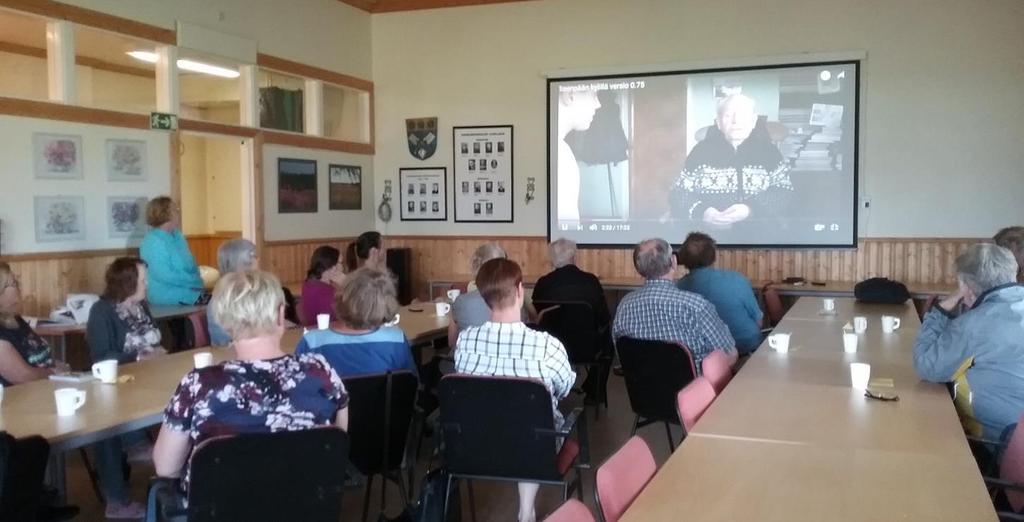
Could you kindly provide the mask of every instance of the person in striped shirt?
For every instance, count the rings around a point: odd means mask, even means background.
[[[727,326],[719,316],[713,304],[701,295],[679,289],[675,284],[677,261],[669,244],[664,239],[646,239],[635,247],[633,255],[634,264],[638,273],[646,279],[643,286],[625,296],[618,306],[613,324],[613,337],[616,341],[623,337],[638,339],[681,343],[691,350],[698,375],[701,374],[701,361],[714,350],[722,350],[730,357],[730,364],[734,364],[738,356],[733,338]]]
[[[467,328],[458,335],[455,352],[455,365],[459,373],[474,375],[531,378],[542,381],[550,392],[555,426],[561,426],[564,419],[558,408],[558,402],[567,396],[576,378],[565,349],[559,340],[546,333],[530,329],[522,322],[521,313],[524,297],[521,267],[513,261],[501,257],[485,262],[477,273],[475,281],[480,293],[491,311],[490,320],[481,325]],[[534,503],[539,483],[519,483],[519,522],[532,522],[536,520]]]

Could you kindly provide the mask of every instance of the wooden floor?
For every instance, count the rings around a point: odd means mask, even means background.
[[[593,493],[594,471],[601,462],[628,439],[633,420],[622,378],[613,375],[609,379],[609,409],[602,409],[600,419],[595,422],[592,407],[587,410],[593,468],[584,472],[584,500],[596,515]],[[518,507],[516,486],[512,483],[476,482],[474,486],[478,521],[506,522],[515,520]],[[81,507],[80,521],[104,520],[102,507],[97,501],[88,482],[81,460],[76,451],[68,456],[68,477],[69,501]],[[669,452],[664,427],[660,424],[641,428],[640,433],[650,444],[659,465],[668,458]],[[144,501],[147,484],[154,471],[151,464],[135,464],[132,471],[131,486],[135,500]],[[347,489],[344,500],[343,521],[361,520],[364,488]],[[540,520],[561,503],[560,489],[556,487],[542,487],[537,502],[538,515]],[[387,515],[396,516],[401,508],[396,488],[392,486],[389,490],[389,504]],[[379,490],[375,486],[368,520],[378,520]],[[581,397],[571,396],[562,405],[563,411],[581,403]],[[424,457],[418,465],[417,482],[421,479],[428,463]],[[467,498],[463,504],[464,520],[469,522]],[[674,434],[676,442],[681,432],[676,427]]]

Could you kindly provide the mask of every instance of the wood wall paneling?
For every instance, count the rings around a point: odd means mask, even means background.
[[[223,243],[233,239],[238,238],[242,235],[240,231],[224,231],[211,234],[200,234],[185,236],[189,246],[198,265],[203,266],[203,265],[218,268],[217,253],[219,248]]]

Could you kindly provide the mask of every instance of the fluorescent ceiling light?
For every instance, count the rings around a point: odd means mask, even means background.
[[[227,78],[238,78],[241,74],[236,70],[187,59],[178,59],[177,64],[178,68],[183,70]],[[155,63],[159,60],[157,53],[146,51],[129,51],[127,54],[135,59],[149,63]]]

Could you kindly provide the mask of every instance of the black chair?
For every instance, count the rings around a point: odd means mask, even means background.
[[[349,398],[349,437],[351,441],[350,460],[358,471],[367,476],[367,480],[363,510],[363,520],[367,519],[372,484],[377,475],[381,475],[381,514],[385,510],[389,479],[396,483],[404,501],[408,502],[409,494],[400,471],[415,464],[414,458],[406,456],[411,424],[415,412],[418,383],[417,376],[407,371],[346,378],[344,382]]]
[[[613,354],[610,329],[610,325],[601,325],[597,315],[590,304],[582,301],[535,301],[534,306],[540,313],[538,319],[538,328],[560,340],[566,349],[569,361],[575,367],[585,367],[589,373],[583,389],[591,399],[596,400],[595,409],[595,419],[599,416],[599,406],[603,404],[607,410],[607,382],[611,367]]]
[[[582,501],[582,477],[579,469],[589,467],[589,450],[585,418],[582,408],[576,408],[566,417],[561,429],[555,429],[550,394],[544,384],[534,379],[451,375],[442,379],[440,385],[440,422],[442,437],[444,466],[449,473],[448,490],[452,490],[452,481],[461,479],[469,481],[474,479],[540,483],[562,486],[563,501],[575,490]],[[470,488],[471,509],[475,515],[474,499]],[[557,439],[565,439],[562,448],[557,448]],[[574,478],[569,480],[570,467],[575,469]],[[445,513],[450,509],[446,500]],[[575,431],[576,439],[569,438]]]
[[[191,463],[191,476],[187,508],[179,511],[172,506],[158,506],[157,498],[178,488],[177,479],[155,479],[149,493],[147,521],[156,521],[158,516],[168,517],[186,515],[189,522],[222,521],[270,521],[293,520],[335,522],[341,518],[341,502],[350,440],[344,431],[331,426],[316,429],[219,437],[204,441],[195,448]]]
[[[43,482],[49,454],[49,444],[44,438],[37,436],[16,439],[5,432],[0,432],[0,520],[25,521],[36,520],[43,489]]]
[[[636,416],[631,435],[635,435],[638,428],[657,422],[664,422],[670,449],[675,450],[670,424],[680,424],[676,400],[678,392],[695,378],[696,370],[691,351],[681,344],[621,337],[615,342],[631,407]]]

